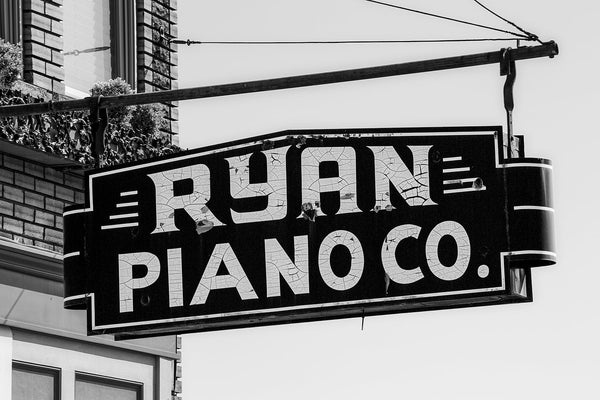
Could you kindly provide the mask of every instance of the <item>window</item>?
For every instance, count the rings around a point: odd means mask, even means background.
[[[135,40],[135,19],[134,0],[64,0],[63,8],[64,38],[64,62],[66,94],[75,97],[84,97],[89,95],[89,90],[94,83],[120,77],[126,80],[131,86],[135,88],[135,63],[136,59]]]
[[[143,385],[135,382],[125,381],[94,375],[80,373],[76,373],[75,380],[75,400],[142,400],[142,393]]]
[[[55,368],[47,367],[34,364],[25,363],[13,361],[12,384],[12,400],[60,400],[60,370]]]
[[[15,44],[19,44],[21,41],[21,0],[0,0],[0,37],[6,41]]]

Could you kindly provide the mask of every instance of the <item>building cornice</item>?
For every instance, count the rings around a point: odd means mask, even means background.
[[[62,255],[56,252],[46,250],[38,247],[21,244],[11,240],[0,238],[0,268],[17,272],[26,275],[50,280],[51,281],[62,283],[64,279],[63,276],[63,259]]]

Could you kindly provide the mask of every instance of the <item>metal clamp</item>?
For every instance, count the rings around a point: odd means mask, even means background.
[[[104,136],[106,128],[108,124],[108,113],[107,108],[101,108],[100,106],[102,95],[91,97],[90,104],[90,119],[92,134],[93,136],[91,142],[91,150],[95,160],[95,166],[96,168],[100,167],[100,157],[103,153],[105,148],[104,145]]]
[[[500,76],[506,76],[506,80],[503,88],[504,106],[507,114],[508,148],[511,149],[514,138],[513,125],[513,119],[512,115],[514,107],[514,102],[513,89],[516,77],[516,64],[511,53],[511,48],[501,49],[500,72]],[[507,156],[511,158],[511,152],[509,149]]]

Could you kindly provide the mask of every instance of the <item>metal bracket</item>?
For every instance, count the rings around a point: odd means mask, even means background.
[[[104,136],[106,128],[108,124],[108,113],[107,108],[100,108],[100,103],[103,95],[90,98],[90,120],[92,133],[93,137],[91,139],[91,150],[95,160],[95,166],[96,168],[100,167],[100,157],[104,150]]]
[[[513,119],[512,115],[514,107],[514,102],[513,89],[516,76],[516,64],[511,53],[511,48],[501,49],[500,72],[500,76],[506,76],[506,80],[503,89],[504,105],[507,115],[508,147],[507,158],[511,157],[511,151],[514,138],[513,125]]]

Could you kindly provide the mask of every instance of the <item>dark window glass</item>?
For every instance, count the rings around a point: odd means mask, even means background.
[[[92,375],[77,373],[75,385],[75,400],[142,400],[142,384],[110,378]]]
[[[19,44],[21,41],[21,0],[0,0],[0,38],[10,43]]]
[[[110,16],[111,58],[112,78],[120,77],[126,80],[135,90],[136,76],[136,40],[135,17],[134,0],[110,0]]]
[[[60,370],[54,368],[24,363],[18,362],[13,362],[12,383],[12,400],[60,400]]]

